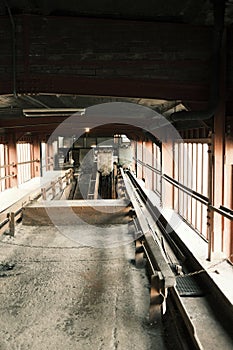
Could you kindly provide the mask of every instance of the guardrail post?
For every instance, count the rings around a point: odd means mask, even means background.
[[[52,190],[52,198],[54,198],[56,194],[55,182],[53,181],[51,182]]]
[[[155,272],[151,277],[151,283],[150,298],[149,317],[149,321],[152,323],[157,323],[161,322],[161,318],[163,309],[163,304],[165,301],[165,295],[163,294],[164,288],[164,279],[162,274],[161,271],[155,271]]]
[[[59,189],[61,193],[63,189],[63,184],[62,177],[59,177],[58,179],[59,185]]]
[[[73,169],[70,169],[70,173],[69,171],[70,177],[70,181],[72,181],[74,177],[74,173]]]
[[[69,184],[69,174],[67,173],[65,174],[66,180],[66,186],[70,185]]]
[[[46,200],[46,188],[41,188],[42,199],[45,200]]]
[[[12,236],[14,236],[15,232],[15,213],[13,212],[12,211],[9,215],[9,234]]]
[[[137,268],[141,268],[145,267],[144,250],[142,243],[140,240],[136,240],[135,243],[135,264]]]

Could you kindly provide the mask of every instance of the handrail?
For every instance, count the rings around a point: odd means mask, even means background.
[[[144,162],[134,158],[133,156],[133,159],[140,164],[146,167],[154,172],[159,175],[163,175],[162,174],[161,170],[158,169],[153,167],[150,165]]]
[[[16,218],[19,214],[20,216],[24,206],[28,203],[35,200],[37,200],[44,194],[38,191],[34,196],[32,199],[29,195],[27,195],[11,205],[11,206],[1,212],[0,227],[0,234],[4,233],[7,229],[6,225],[9,224],[9,234],[13,236],[14,234],[14,230]],[[53,181],[44,188],[45,192],[49,191],[50,190],[54,191],[54,187],[58,182],[60,186],[60,190],[63,191],[63,189],[61,185],[61,181],[65,181],[67,186],[68,185],[69,177],[70,179],[72,175],[72,171],[70,168],[70,170],[66,172],[63,176],[59,176],[55,181]],[[53,198],[55,194],[53,191]],[[15,176],[17,175],[12,175]]]
[[[169,176],[165,174],[163,174],[162,177],[164,179],[176,187],[192,197],[193,198],[201,202],[206,205],[210,204],[209,203],[209,198],[195,191],[180,183],[179,181],[175,180]]]
[[[221,206],[218,208],[214,206],[210,205],[210,209],[218,213],[226,218],[230,220],[233,220],[233,210],[230,209],[223,206]]]
[[[5,168],[13,166],[15,166],[15,163],[14,162],[10,164],[1,165],[0,168],[1,170],[1,168]]]
[[[180,190],[184,192],[196,200],[209,207],[209,209],[220,214],[224,217],[230,220],[233,220],[233,210],[232,210],[221,205],[219,208],[211,204],[209,198],[193,190],[167,175],[162,173],[161,171],[155,168],[144,162],[134,158],[135,161],[155,172],[160,175],[163,179],[171,184]]]
[[[40,161],[39,159],[35,159],[33,160],[22,162],[17,163],[11,162],[13,163],[9,164],[0,165],[0,169],[5,168],[12,167],[10,166],[14,167],[18,167],[16,166],[21,165],[37,162],[41,162]]]
[[[15,166],[29,164],[36,162],[40,162],[40,160],[39,159],[35,159],[33,160],[27,161],[16,163],[13,165]]]
[[[0,181],[4,180],[8,178],[16,177],[18,175],[15,174],[11,174],[13,175],[8,175],[1,177],[0,176]]]

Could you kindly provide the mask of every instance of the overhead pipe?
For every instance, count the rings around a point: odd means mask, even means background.
[[[169,117],[169,121],[174,122],[185,121],[206,120],[210,119],[214,115],[218,105],[220,93],[219,89],[220,79],[221,57],[222,40],[223,36],[224,26],[225,0],[212,0],[213,6],[214,23],[213,30],[213,49],[212,72],[212,80],[210,86],[210,91],[208,104],[208,108],[203,111],[181,111],[172,113]]]
[[[12,61],[13,75],[12,80],[13,78],[13,93],[14,97],[17,97],[16,84],[16,38],[15,23],[12,15],[11,10],[8,4],[7,0],[4,0],[5,5],[7,9],[11,24],[12,30]]]

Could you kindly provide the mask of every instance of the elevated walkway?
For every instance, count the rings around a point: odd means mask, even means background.
[[[2,212],[14,204],[18,201],[23,201],[25,197],[29,198],[30,197],[31,198],[42,190],[40,189],[47,186],[53,181],[54,181],[60,177],[62,177],[65,175],[66,171],[61,171],[57,170],[59,171],[47,171],[43,177],[36,177],[16,187],[8,189],[2,192],[0,192],[0,213]]]
[[[56,171],[47,171],[43,177],[36,177],[17,187],[11,188],[4,191],[0,193],[0,234],[4,232],[6,228],[4,223],[9,221],[9,217],[10,213],[15,213],[19,211],[27,203],[31,201],[42,194],[42,189],[51,189],[53,192],[52,186],[55,186],[56,183],[58,188],[59,186],[61,191],[64,187],[62,183],[59,183],[59,178],[64,180],[69,172],[70,171],[63,171],[60,170]],[[57,190],[55,187],[55,193]]]

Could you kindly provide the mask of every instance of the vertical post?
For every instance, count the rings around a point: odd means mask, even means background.
[[[213,201],[214,206],[218,207],[224,203],[224,169],[225,147],[225,125],[226,121],[225,114],[226,88],[226,33],[224,33],[223,38],[221,56],[221,66],[219,74],[219,100],[216,112],[214,118],[214,181],[213,185],[214,190]],[[223,234],[223,224],[224,222],[223,217],[215,212],[213,222],[213,239],[212,246],[213,252],[216,257],[221,256],[223,251],[223,243],[224,239]]]
[[[152,323],[160,323],[162,314],[163,304],[165,302],[164,297],[165,296],[160,293],[164,290],[164,279],[162,275],[161,271],[155,271],[155,272],[151,277],[151,282],[150,299],[149,320]]]
[[[112,179],[112,199],[116,199],[116,187],[117,171],[117,164],[115,163],[113,164]],[[99,173],[97,173],[96,178],[95,194],[96,194],[97,194],[97,198],[96,195],[94,197],[94,199],[97,199],[98,198],[98,194],[97,179],[98,177],[98,187],[99,185]]]
[[[65,174],[66,180],[66,186],[70,185],[69,184],[69,173],[67,173]]]
[[[10,188],[15,187],[18,185],[17,176],[17,155],[16,146],[16,142],[15,138],[13,134],[12,133],[9,137],[8,146],[9,156],[8,161],[9,159],[9,164],[14,164],[9,167],[9,175],[14,175],[14,176],[10,178]]]
[[[160,191],[159,189],[160,195],[160,205],[162,208],[163,194],[162,196],[163,191],[163,187],[162,170],[162,143],[160,147],[156,147],[157,150],[156,151],[157,156],[156,156],[158,160],[157,163],[159,160],[159,168],[160,172],[159,179],[159,187]],[[173,196],[173,203],[174,201],[174,194]],[[172,207],[174,207],[173,204],[172,202]]]
[[[223,108],[216,113],[215,118],[215,124],[214,147],[214,195],[213,202],[216,207],[218,207],[223,204],[224,184],[224,125],[225,125],[224,121],[225,113]],[[216,254],[219,254],[222,250],[222,246],[223,242],[222,238],[223,228],[222,216],[214,212],[214,230],[213,249]]]
[[[139,161],[143,161],[143,145],[142,141],[138,141],[137,144],[136,148],[137,150],[137,157],[136,161],[139,160]],[[137,162],[136,165],[137,163],[137,178],[142,179],[143,175],[143,169],[141,164]]]
[[[131,146],[133,158],[136,158],[136,141],[132,141],[131,139]],[[131,168],[132,172],[136,172],[136,163],[134,159],[132,159],[131,164]]]
[[[208,260],[211,261],[212,254],[213,234],[213,210],[212,212],[211,207],[213,200],[213,145],[212,143],[208,145],[208,157],[209,163],[208,167],[209,169],[208,174],[209,172],[208,181],[208,195],[209,201],[207,209],[207,229],[208,249]]]
[[[46,200],[46,188],[41,188],[42,199],[45,200]]]
[[[163,173],[171,177],[173,177],[173,144],[172,140],[167,140],[167,142],[164,141],[162,145],[162,173]],[[173,186],[169,183],[164,181],[163,184],[162,189],[163,187],[162,200],[163,206],[170,208],[174,207],[173,206]],[[174,164],[174,166],[179,166],[176,164]]]
[[[230,260],[233,264],[233,221],[231,221],[230,226],[231,229],[230,233],[231,231],[230,240],[230,247],[229,251],[230,250],[229,254],[230,256]],[[233,165],[231,165],[231,189],[233,186]],[[231,192],[231,208],[233,208],[233,195]]]
[[[61,175],[59,178],[58,176],[59,187],[59,191],[62,192],[63,190],[63,183]]]
[[[52,188],[52,198],[55,198],[56,193],[55,182],[53,181],[51,182]]]
[[[54,166],[53,155],[53,147],[52,143],[48,143],[48,162],[49,162],[48,166],[48,170],[52,170]]]
[[[142,243],[143,242],[139,239],[138,238],[135,242],[135,264],[137,268],[141,268],[145,267],[144,253],[144,249]]]
[[[9,232],[11,236],[14,236],[15,232],[15,213],[13,212],[12,211],[9,215]]]
[[[151,166],[153,166],[153,145],[151,141],[147,141],[146,143],[145,141],[145,163]],[[145,167],[145,187],[148,189],[153,190],[153,174],[152,170]]]
[[[34,160],[38,160],[38,162],[33,162],[32,165],[32,177],[39,177],[41,175],[40,172],[40,144],[38,138],[33,138],[32,149],[32,157]]]

